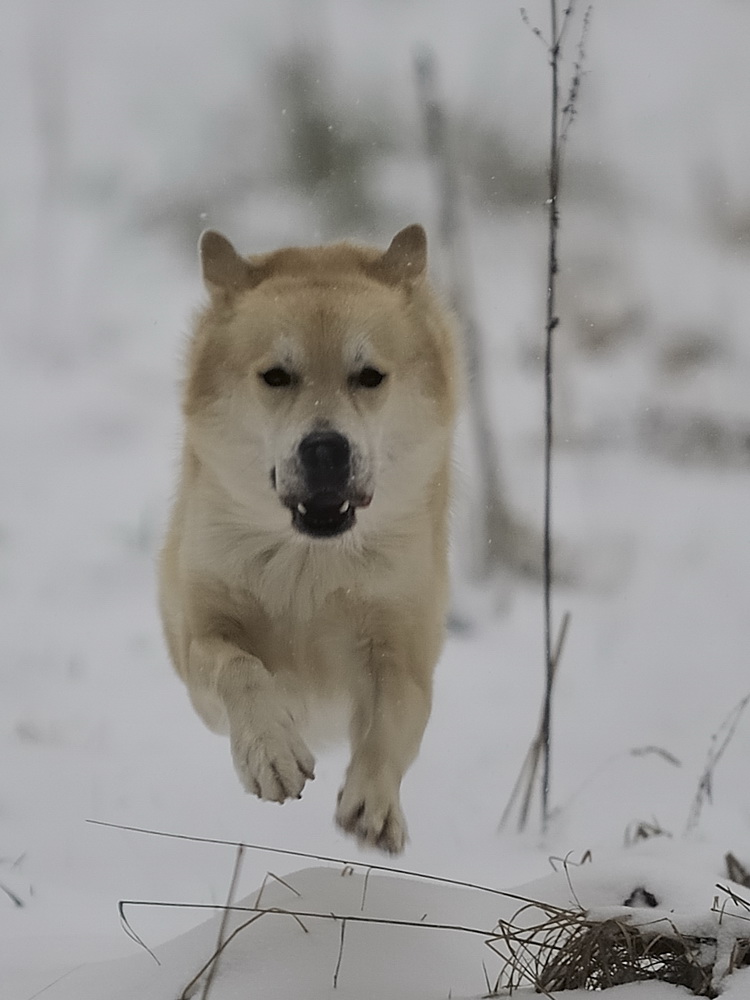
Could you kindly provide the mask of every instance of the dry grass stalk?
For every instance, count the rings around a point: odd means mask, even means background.
[[[548,856],[548,861],[553,871],[557,872],[561,870],[565,871],[572,892],[573,890],[569,873],[569,867],[580,867],[585,864],[593,862],[593,854],[591,850],[587,849],[582,853],[579,861],[572,860],[572,851],[563,857],[554,855]]]
[[[730,887],[719,884],[715,886],[726,894],[731,902],[737,907],[746,910],[750,915],[750,901],[745,899],[737,893]],[[719,914],[721,919],[723,918],[726,902],[720,907],[716,904],[712,911]],[[734,914],[733,917],[745,920],[750,920],[750,916],[747,917],[741,914]]]
[[[544,429],[543,608],[545,665],[545,691],[543,703],[541,733],[542,737],[541,754],[542,771],[541,792],[542,830],[546,832],[550,817],[551,734],[552,692],[555,671],[552,637],[552,462],[553,440],[553,335],[560,322],[557,312],[558,239],[560,220],[558,203],[562,170],[562,153],[572,121],[575,116],[581,81],[585,41],[590,19],[590,6],[585,14],[575,67],[566,103],[561,106],[560,71],[564,38],[574,12],[575,0],[570,0],[558,12],[558,0],[549,0],[549,40],[546,44],[551,75],[550,138],[548,161],[548,184],[547,213],[548,217],[544,349]],[[544,41],[541,29],[532,29],[537,36]],[[528,14],[522,9],[522,17],[528,25]]]
[[[532,908],[527,907],[518,912],[510,922],[501,922],[488,946],[503,959],[503,966],[493,992],[503,989],[510,993],[530,985],[545,995],[551,995],[553,991],[579,989],[597,991],[625,984],[655,980],[685,987],[697,996],[717,997],[718,990],[716,962],[718,951],[717,938],[682,934],[670,923],[668,933],[658,931],[655,924],[637,926],[624,919],[591,920],[583,910],[547,913],[543,907],[536,907],[546,918],[531,926],[518,921]],[[726,972],[750,964],[750,939],[737,939]]]
[[[713,961],[705,964],[701,960],[707,948],[715,954],[716,942],[712,939],[676,937],[657,934],[651,936],[623,921],[609,920],[602,923],[583,923],[541,972],[540,983],[543,987],[553,989],[579,988],[600,989],[633,982],[656,980],[689,988],[695,995],[714,996],[711,986]]]
[[[519,813],[517,828],[519,832],[525,829],[528,820],[533,792],[543,754],[545,735],[545,715],[543,707],[538,728],[529,748],[500,821],[499,829],[503,829],[509,819],[517,799],[523,788],[523,796]],[[566,611],[562,620],[552,660],[552,683],[556,676],[571,618],[570,612]]]
[[[4,884],[0,883],[0,889],[11,901],[17,909],[25,906],[23,899]]]
[[[705,802],[712,803],[714,773],[721,759],[734,736],[744,711],[750,703],[750,692],[738,702],[721,724],[718,730],[713,734],[704,770],[701,776],[696,794],[686,826],[686,832],[690,832],[696,828]]]
[[[262,911],[244,922],[232,931],[221,943],[214,952],[185,987],[180,996],[179,1000],[190,1000],[194,996],[194,992],[201,978],[207,971],[215,968],[219,958],[234,938],[240,933],[263,916],[266,911]],[[228,907],[224,911],[225,914],[229,912]]]
[[[342,867],[342,874],[351,874],[358,868],[366,868],[368,873],[372,871],[402,876],[419,880],[471,889],[525,903],[536,902],[527,897],[502,889],[467,881],[370,862],[363,863],[321,854],[257,844],[183,834],[97,820],[88,819],[86,823],[107,828],[145,834],[152,836],[189,842],[234,847],[291,857],[318,861]],[[269,872],[267,877],[272,877],[294,891],[294,889],[277,876]]]
[[[640,821],[629,824],[625,831],[624,840],[625,846],[629,847],[646,840],[658,837],[672,838],[672,833],[662,828],[659,822],[654,817],[653,822],[644,821]]]
[[[338,979],[343,956],[346,927],[346,918],[344,918],[341,923],[339,948],[336,966],[334,972],[332,985],[334,990],[338,988]]]
[[[157,959],[133,930],[124,914],[127,906],[140,906],[222,911],[250,914],[248,918],[231,932],[183,992],[182,1000],[191,997],[202,975],[238,934],[265,915],[290,916],[307,932],[302,919],[342,922],[336,977],[340,969],[343,950],[344,922],[458,932],[483,938],[488,947],[502,960],[502,968],[493,987],[488,981],[488,997],[530,986],[549,997],[551,990],[578,989],[599,990],[626,983],[656,980],[687,987],[699,996],[716,997],[722,979],[740,967],[750,966],[750,936],[731,935],[732,947],[729,953],[721,952],[716,937],[681,934],[670,921],[661,920],[637,927],[626,919],[592,920],[583,908],[565,909],[514,893],[476,884],[379,865],[366,865],[368,877],[371,869],[470,888],[525,903],[509,921],[500,921],[492,931],[465,925],[426,921],[426,915],[419,921],[288,909],[275,907],[261,908],[259,895],[255,906],[139,900],[121,900],[118,905],[122,923],[129,935]],[[97,824],[181,840],[217,843],[343,864],[342,874],[351,874],[359,864],[308,853],[104,823]],[[750,902],[729,886],[716,885],[734,905],[749,914],[729,913],[732,919],[750,922]],[[717,897],[712,911],[724,922],[727,902],[720,906]],[[300,895],[289,883],[268,873],[294,893]],[[562,862],[567,874],[570,861],[566,857]]]
[[[202,993],[201,1000],[208,1000],[214,978],[218,970],[219,960],[225,946],[227,925],[229,918],[229,909],[223,912],[214,953],[207,967],[207,973]],[[241,846],[237,848],[235,862],[226,900],[228,907],[234,902],[237,887],[241,872],[244,850]]]

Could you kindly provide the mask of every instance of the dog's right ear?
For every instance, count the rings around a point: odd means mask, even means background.
[[[255,266],[239,255],[230,241],[215,230],[205,230],[198,241],[203,280],[210,295],[230,296],[243,290],[255,287],[266,275],[261,267]]]

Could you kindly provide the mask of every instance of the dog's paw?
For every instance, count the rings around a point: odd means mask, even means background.
[[[343,830],[356,836],[360,843],[372,846],[391,854],[397,854],[403,851],[407,838],[407,827],[401,807],[397,788],[390,787],[389,783],[377,780],[369,782],[357,778],[355,774],[349,774],[339,794],[335,821]]]
[[[300,798],[306,781],[314,778],[315,761],[307,746],[297,732],[291,719],[281,718],[270,725],[267,720],[262,727],[254,727],[245,721],[237,726],[232,726],[230,738],[232,754],[236,771],[245,789],[262,799],[281,803],[291,798]]]

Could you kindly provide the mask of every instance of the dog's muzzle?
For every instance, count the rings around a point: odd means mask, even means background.
[[[281,499],[291,511],[293,526],[302,533],[315,538],[331,538],[343,534],[356,523],[356,508],[367,506],[372,498],[357,491],[354,485],[351,448],[348,439],[337,431],[314,431],[304,437],[297,448],[297,460],[302,486],[299,494],[287,496]]]

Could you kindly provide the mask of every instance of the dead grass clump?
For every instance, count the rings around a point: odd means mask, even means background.
[[[583,911],[556,912],[534,926],[520,926],[515,922],[520,913],[509,923],[500,923],[489,946],[504,959],[504,966],[495,985],[495,996],[501,987],[510,993],[531,983],[540,993],[577,989],[596,991],[627,984],[652,980],[685,987],[697,996],[713,998],[719,996],[716,979],[717,943],[716,938],[683,935],[670,925],[668,933],[658,932],[655,924],[637,926],[624,919],[591,920]],[[728,971],[750,964],[750,940],[736,940]]]
[[[698,996],[716,996],[711,990],[713,960],[704,965],[707,950],[715,953],[715,941],[656,935],[647,937],[641,929],[619,920],[612,919],[602,922],[586,923],[577,930],[543,968],[539,980],[542,990],[579,988],[598,989],[647,980],[655,980],[687,987]]]

